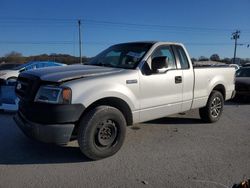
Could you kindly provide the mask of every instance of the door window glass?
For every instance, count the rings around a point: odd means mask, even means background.
[[[154,51],[154,52],[152,56],[152,59],[156,57],[161,57],[163,56],[167,58],[168,62],[168,68],[172,69],[176,69],[175,57],[174,56],[172,50],[170,46],[163,46],[158,48]]]

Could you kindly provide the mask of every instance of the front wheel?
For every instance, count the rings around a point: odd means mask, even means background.
[[[224,104],[224,99],[222,93],[218,91],[212,91],[212,92],[209,97],[208,101],[205,107],[199,109],[199,113],[202,120],[206,122],[211,123],[215,122],[219,120],[223,110]]]
[[[86,115],[85,113],[84,117],[80,121],[78,131],[78,143],[80,147],[82,153],[87,157],[91,159],[96,160],[108,157],[115,154],[121,147],[124,141],[126,132],[126,121],[122,113],[117,109],[113,107],[107,106],[99,106],[89,111]]]

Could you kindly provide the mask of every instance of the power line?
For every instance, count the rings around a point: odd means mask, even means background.
[[[89,19],[80,19],[82,20],[84,24],[101,25],[107,25],[115,27],[119,27],[123,26],[137,28],[144,28],[165,29],[163,30],[169,29],[173,29],[189,31],[201,31],[220,32],[229,32],[234,29],[230,28],[222,29],[223,28],[198,27],[182,26],[168,25],[148,24],[133,23],[123,22],[118,22],[108,21]],[[74,24],[74,22],[78,19],[68,19],[48,18],[0,18],[0,23],[5,23],[11,24],[11,22],[15,24],[21,24],[20,22],[26,23],[40,24],[45,22],[47,24]],[[250,29],[245,29],[245,31],[250,32]]]
[[[187,42],[182,42],[186,45],[193,46],[230,46],[233,44],[229,43],[201,43],[197,42],[199,43]]]
[[[124,22],[119,22],[103,21],[87,19],[84,19],[85,23],[105,24],[120,26],[124,26],[147,27],[159,28],[168,29],[170,28],[175,29],[195,30],[199,30],[216,31],[230,31],[233,29],[225,29],[211,28],[197,27],[183,26],[167,25],[149,24],[132,23]]]
[[[12,45],[10,44],[17,45],[66,45],[79,44],[79,42],[73,41],[0,41],[0,44],[8,44]],[[86,44],[91,45],[111,45],[116,43],[108,42],[98,42],[92,41],[94,42],[90,41],[91,42],[85,41],[87,42],[83,42]]]
[[[8,41],[0,40],[0,44],[17,44],[24,45],[28,44],[35,45],[46,45],[44,44],[53,45],[68,45],[66,44],[70,45],[79,43],[80,42],[72,41]],[[226,43],[220,42],[212,43],[200,42],[196,43],[192,42],[185,41],[187,42],[182,42],[186,45],[193,46],[230,46],[233,44],[231,43]],[[110,42],[106,41],[102,42],[92,41],[86,41],[85,44],[92,45],[110,45],[115,44],[120,42]],[[242,43],[240,44],[246,45],[249,43]]]

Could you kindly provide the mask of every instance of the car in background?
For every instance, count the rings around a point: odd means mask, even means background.
[[[241,67],[236,73],[236,81],[235,85],[236,95],[236,99],[249,99],[250,97],[250,67]]]
[[[237,64],[231,64],[228,66],[233,67],[234,67],[236,71],[240,69],[240,66]]]
[[[0,64],[0,70],[7,70],[12,69],[21,65],[22,64],[16,63],[2,63],[4,64]]]
[[[25,64],[22,64],[18,66],[9,66],[9,68],[8,69],[0,70],[0,78],[1,82],[6,82],[7,84],[10,83],[15,82],[19,74],[20,73],[24,71],[36,69],[48,67],[63,66],[67,65],[66,64],[58,63],[59,62],[45,61],[32,61]]]
[[[250,67],[250,63],[246,63],[242,66],[245,67]]]

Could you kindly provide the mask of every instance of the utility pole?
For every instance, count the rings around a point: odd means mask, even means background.
[[[240,32],[241,31],[237,30],[233,33],[232,34],[232,38],[230,39],[235,40],[234,55],[233,62],[235,65],[236,61],[235,63],[236,58],[237,44],[238,46],[237,41],[240,37]]]
[[[80,64],[82,64],[82,45],[81,32],[81,20],[78,20],[79,34],[79,52]]]

